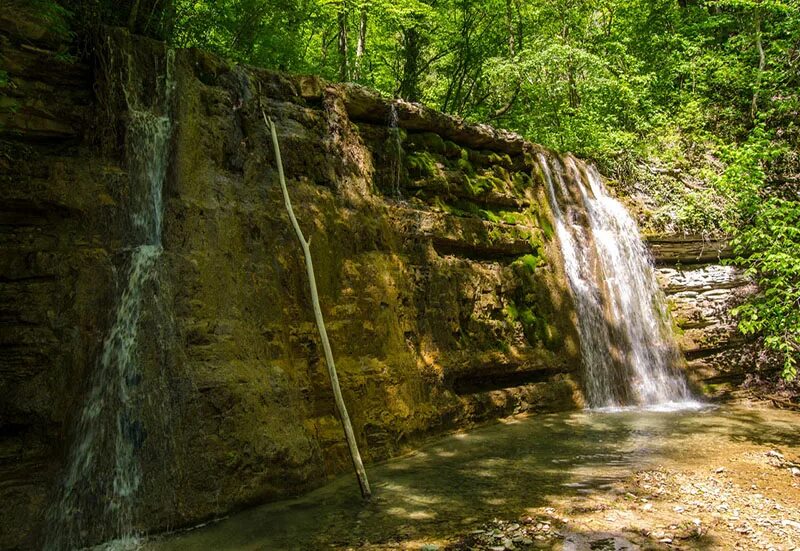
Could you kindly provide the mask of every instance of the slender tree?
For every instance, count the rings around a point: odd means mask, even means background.
[[[371,491],[349,416],[342,394],[331,348],[327,333],[319,300],[310,248],[310,239],[306,240],[294,213],[285,179],[275,123],[262,111],[262,115],[271,135],[277,165],[280,184],[286,209],[297,238],[303,251],[315,319],[322,344],[335,401],[363,499],[371,498]]]
[[[361,74],[363,60],[366,50],[367,27],[368,19],[368,7],[366,3],[364,3],[361,8],[359,18],[359,30],[354,67],[353,74],[353,80],[357,81],[361,79],[362,73]]]
[[[339,74],[339,80],[343,82],[349,80],[348,47],[348,17],[347,4],[346,0],[342,0],[339,11],[337,15],[338,29]]]

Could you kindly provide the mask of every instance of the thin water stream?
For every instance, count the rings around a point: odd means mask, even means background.
[[[145,380],[145,371],[139,348],[146,337],[140,336],[142,321],[148,307],[152,309],[159,300],[157,283],[159,258],[162,254],[163,189],[167,171],[171,125],[169,106],[173,84],[172,77],[173,51],[165,50],[163,60],[154,60],[156,74],[162,74],[158,90],[144,90],[130,55],[125,56],[127,80],[122,87],[129,108],[125,139],[132,234],[125,280],[121,282],[122,290],[100,357],[92,374],[87,398],[78,417],[62,483],[48,513],[48,527],[45,548],[53,550],[78,548],[104,541],[109,549],[137,548],[137,511],[143,479],[141,456],[146,440],[154,441],[161,435],[149,434],[145,410],[153,388]]]
[[[388,137],[389,165],[391,181],[391,196],[396,199],[402,199],[401,186],[401,168],[403,160],[402,135],[399,126],[398,112],[396,104],[393,100],[390,105],[390,110],[388,124]]]
[[[468,432],[451,435],[430,443],[411,455],[370,468],[375,497],[371,503],[362,503],[351,476],[345,476],[298,499],[260,506],[199,529],[150,543],[149,548],[160,550],[343,549],[369,542],[376,545],[392,542],[416,543],[446,539],[454,534],[465,533],[494,518],[517,518],[535,507],[556,506],[563,499],[607,493],[612,485],[636,471],[666,462],[690,464],[721,461],[729,448],[747,443],[758,444],[769,443],[786,444],[787,435],[794,435],[800,414],[726,406],[695,411],[653,412],[634,410],[613,413],[579,412],[513,418]],[[704,459],[704,451],[714,456]]]

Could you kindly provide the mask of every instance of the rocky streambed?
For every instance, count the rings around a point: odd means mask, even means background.
[[[457,433],[432,442],[413,454],[376,466],[371,471],[376,498],[369,504],[361,503],[354,478],[346,476],[301,498],[255,508],[198,529],[150,542],[149,547],[157,550],[213,549],[495,549],[795,549],[800,543],[800,440],[795,431],[800,414],[742,404],[688,411],[664,412],[635,411],[608,413],[583,412],[515,417],[469,432]]]

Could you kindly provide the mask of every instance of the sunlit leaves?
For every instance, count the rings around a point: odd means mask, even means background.
[[[789,379],[796,377],[796,364],[800,351],[800,201],[781,198],[767,189],[765,166],[783,152],[783,147],[775,144],[762,126],[757,126],[743,145],[727,149],[728,166],[718,184],[737,199],[735,210],[728,217],[729,228],[736,236],[733,243],[737,256],[734,262],[745,267],[760,285],[760,293],[734,311],[739,320],[739,329],[745,334],[762,334],[765,338],[765,345],[780,354],[783,360],[783,376]]]
[[[172,41],[182,46],[203,46],[237,61],[339,79],[338,22],[345,16],[348,30],[348,61],[353,64],[362,21],[366,21],[365,48],[359,59],[358,81],[393,96],[412,94],[428,105],[463,117],[512,129],[539,143],[595,158],[609,167],[631,166],[644,160],[677,168],[692,181],[716,181],[714,188],[685,186],[680,178],[652,193],[662,206],[657,214],[674,228],[735,233],[739,261],[760,281],[763,294],[739,309],[741,330],[764,335],[767,345],[784,355],[786,374],[794,374],[798,339],[800,242],[797,200],[769,186],[769,173],[798,171],[800,158],[800,0],[699,0],[681,3],[672,0],[292,0],[176,0]]]

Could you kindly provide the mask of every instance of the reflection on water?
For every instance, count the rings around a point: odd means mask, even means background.
[[[770,410],[755,410],[727,407],[661,412],[637,410],[614,412],[581,412],[513,418],[469,432],[447,436],[428,445],[412,455],[371,467],[371,478],[376,481],[375,497],[371,503],[363,504],[351,476],[345,476],[301,498],[262,506],[239,514],[211,526],[153,543],[155,549],[313,549],[406,539],[439,538],[465,530],[493,518],[516,518],[529,508],[546,506],[558,498],[607,491],[610,485],[637,470],[649,468],[668,457],[676,461],[690,454],[699,437],[717,447],[736,441],[750,441],[761,444],[797,443],[796,428],[800,415]]]
[[[712,404],[694,400],[686,400],[684,401],[669,401],[655,404],[636,406],[637,405],[627,406],[615,406],[609,407],[591,408],[591,411],[599,413],[612,413],[640,411],[645,412],[659,412],[664,413],[686,411],[696,411],[713,408]]]

